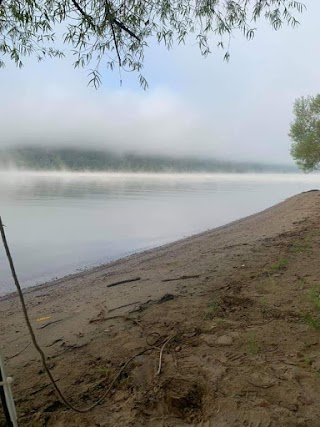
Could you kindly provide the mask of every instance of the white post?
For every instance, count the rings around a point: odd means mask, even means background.
[[[0,386],[3,386],[6,401],[8,410],[11,420],[13,427],[18,427],[17,419],[17,415],[14,402],[12,393],[11,388],[10,386],[13,380],[11,377],[8,377],[6,371],[4,363],[4,359],[0,348],[0,367],[2,375],[2,381],[0,384]]]

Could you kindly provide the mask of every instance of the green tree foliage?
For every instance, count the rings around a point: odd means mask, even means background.
[[[298,23],[294,14],[303,10],[303,4],[293,0],[119,0],[0,0],[0,66],[4,66],[6,58],[14,61],[20,68],[23,64],[23,57],[34,54],[40,61],[47,57],[64,57],[68,51],[74,55],[74,67],[85,67],[91,70],[91,78],[90,83],[97,87],[101,83],[100,67],[118,67],[126,71],[134,71],[138,73],[141,85],[146,88],[147,83],[141,73],[144,60],[144,52],[150,39],[155,38],[170,49],[175,42],[184,43],[188,34],[193,34],[203,55],[207,55],[210,51],[211,47],[217,45],[224,50],[225,59],[229,58],[229,48],[230,40],[235,30],[239,30],[248,40],[255,36],[257,20],[263,16],[276,31],[285,23],[294,26]]]
[[[290,131],[289,135],[293,141],[291,149],[291,154],[300,168],[307,172],[315,170],[319,168],[320,160],[320,95],[316,95],[315,97],[302,97],[296,100],[294,104],[294,114],[295,118],[291,125]]]

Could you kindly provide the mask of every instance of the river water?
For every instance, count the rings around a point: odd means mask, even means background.
[[[36,284],[125,256],[132,253],[160,245],[216,227],[257,212],[300,192],[320,187],[320,175],[283,174],[148,174],[41,172],[0,172],[0,214],[6,227],[7,238],[11,248],[19,278],[24,287]],[[1,245],[0,250],[0,295],[14,290],[4,251]]]

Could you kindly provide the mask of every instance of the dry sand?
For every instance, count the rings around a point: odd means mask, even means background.
[[[216,427],[229,426],[320,426],[320,331],[320,268],[319,257],[320,235],[320,192],[314,191],[296,196],[263,212],[222,227],[73,276],[26,291],[26,301],[36,334],[47,356],[53,374],[66,396],[78,407],[88,406],[101,396],[125,362],[137,352],[149,348],[148,352],[135,358],[123,371],[103,403],[87,414],[75,413],[60,403],[42,368],[25,326],[17,297],[13,295],[0,300],[0,337],[10,374],[15,378],[13,389],[19,415],[20,426],[182,426]],[[157,376],[162,347],[161,371]],[[137,280],[111,286],[119,281]]]

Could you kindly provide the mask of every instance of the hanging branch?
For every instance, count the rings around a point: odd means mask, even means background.
[[[134,38],[138,41],[140,42],[141,40],[135,33],[128,28],[120,21],[113,17],[112,17],[109,12],[107,16],[110,22],[111,28],[115,38],[114,30],[113,29],[112,25],[114,24]],[[72,2],[75,7],[78,11],[89,23],[93,28],[97,28],[92,17],[88,14],[86,12],[80,5],[77,1],[78,0],[72,0]],[[120,62],[121,62],[120,55],[119,57],[117,42],[115,41],[116,48]]]
[[[113,22],[113,20],[110,21],[110,22],[112,33],[114,43],[118,58],[119,64],[120,69],[122,65],[122,63],[119,50],[118,44],[115,32]]]

